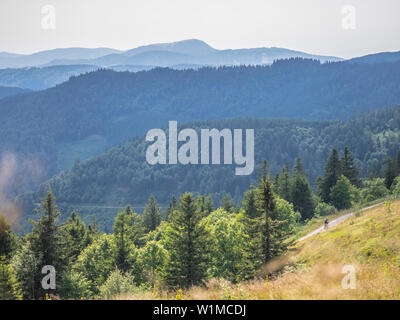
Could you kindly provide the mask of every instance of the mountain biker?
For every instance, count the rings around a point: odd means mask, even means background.
[[[326,216],[324,223],[324,228],[327,229],[328,227],[329,222],[327,217]]]

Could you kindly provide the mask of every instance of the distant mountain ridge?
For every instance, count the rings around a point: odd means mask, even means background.
[[[76,48],[49,50],[32,55],[33,57],[3,52],[0,53],[0,86],[12,86],[34,90],[41,90],[49,88],[66,81],[72,76],[76,76],[103,68],[119,71],[139,72],[159,67],[166,67],[177,70],[192,69],[196,70],[203,67],[229,65],[265,65],[272,64],[274,60],[285,59],[296,57],[326,61],[337,61],[342,60],[349,63],[378,63],[395,62],[400,60],[400,52],[386,52],[368,55],[347,60],[334,57],[314,55],[277,47],[265,48],[226,50],[216,50],[203,41],[194,39],[168,43],[152,44],[125,51],[120,51],[106,48],[94,49],[83,49]],[[22,61],[26,58],[33,60],[45,57],[50,55],[55,59],[34,67],[11,67],[12,63],[5,69],[1,61]]]
[[[28,55],[20,54],[7,53],[7,52],[0,53],[0,68],[14,68],[33,67],[37,66],[44,65],[54,60],[63,59],[68,59],[72,60],[77,59],[93,59],[102,56],[110,54],[119,52],[118,50],[107,48],[58,48],[60,49],[47,50]]]
[[[16,68],[27,67],[50,66],[64,64],[75,64],[96,65],[100,67],[108,67],[114,65],[148,65],[165,67],[177,64],[196,64],[217,66],[222,65],[255,64],[271,64],[274,60],[279,59],[296,57],[317,59],[322,62],[331,61],[340,61],[344,59],[336,57],[316,55],[282,48],[267,48],[216,50],[203,41],[195,39],[191,39],[169,43],[151,44],[124,51],[107,48],[98,48],[94,49],[82,48],[70,48],[49,50],[35,53],[30,55],[18,55],[10,53],[0,53],[0,68]]]
[[[195,39],[189,39],[191,40],[186,40],[170,43],[164,43],[154,44],[143,46],[138,47],[124,52],[124,54],[128,56],[132,56],[137,54],[142,53],[153,51],[166,51],[175,52],[188,55],[199,56],[212,53],[218,51],[203,41]]]
[[[400,60],[400,51],[396,51],[398,52],[384,52],[373,54],[371,54],[359,57],[353,58],[349,60],[348,61],[352,63],[380,63],[391,62],[395,62]]]

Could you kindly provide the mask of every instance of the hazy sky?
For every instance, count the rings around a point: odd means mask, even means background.
[[[0,51],[28,53],[61,47],[110,47],[118,49],[128,49],[141,45],[159,42],[167,42],[195,38],[203,40],[218,49],[254,47],[283,47],[312,53],[348,57],[383,51],[400,51],[400,0],[195,0],[16,0],[0,0]],[[43,22],[48,26],[47,11],[43,15],[42,7],[46,5],[52,5],[55,9],[55,29],[44,29]]]

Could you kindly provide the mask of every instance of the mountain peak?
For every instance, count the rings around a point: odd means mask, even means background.
[[[188,39],[174,42],[166,43],[161,43],[153,44],[142,46],[129,50],[124,53],[129,56],[130,56],[151,51],[172,51],[176,53],[188,55],[192,56],[196,56],[205,55],[210,53],[216,51],[215,49],[210,46],[205,42],[201,40],[195,39]]]

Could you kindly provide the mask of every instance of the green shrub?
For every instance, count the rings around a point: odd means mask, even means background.
[[[373,179],[367,180],[364,182],[364,186],[361,192],[361,196],[363,200],[363,201],[367,202],[375,200],[381,198],[385,197],[389,192],[385,185],[384,180],[383,178],[377,178]]]
[[[318,216],[325,216],[337,213],[337,209],[332,205],[323,202],[319,202],[321,203],[318,203],[315,209],[315,215]]]
[[[62,299],[78,299],[87,298],[91,295],[89,282],[82,273],[74,271],[70,271],[62,274],[61,279],[57,286],[57,291],[59,295]]]
[[[134,284],[134,277],[128,273],[123,274],[117,269],[112,272],[104,284],[100,288],[100,298],[110,299],[119,295],[123,294],[127,294],[136,292],[138,290]]]
[[[335,207],[339,209],[339,210],[344,209],[351,207],[351,202],[352,186],[349,180],[343,175],[340,178],[337,182],[331,189],[331,191],[330,195],[333,203]]]

